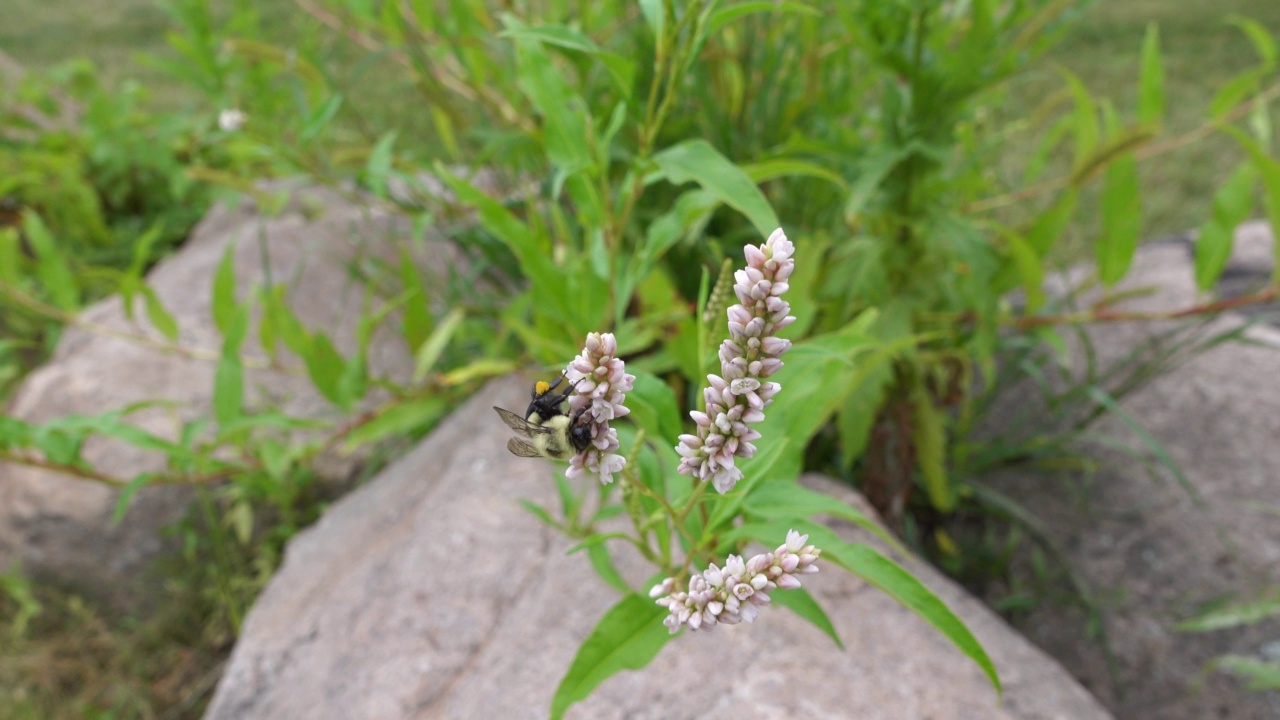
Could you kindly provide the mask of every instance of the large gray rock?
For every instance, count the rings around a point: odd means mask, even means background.
[[[488,407],[522,402],[526,383],[504,379],[485,388],[409,454],[330,508],[320,521],[290,542],[284,564],[254,605],[207,714],[207,720],[396,720],[414,718],[545,718],[553,693],[585,635],[619,595],[596,577],[583,555],[564,555],[571,543],[515,504],[518,497],[549,505],[557,496],[550,464],[512,456],[503,449],[509,432]],[[1085,720],[1109,715],[1052,661],[1007,627],[999,618],[927,565],[911,559],[907,565],[963,618],[992,656],[1006,686],[1002,703],[977,667],[922,620],[878,591],[829,564],[805,584],[831,615],[848,649],[842,653],[820,631],[783,609],[767,610],[756,623],[684,635],[670,642],[647,670],[614,676],[568,715],[579,718],[925,718]],[[622,553],[619,568],[637,586],[646,577],[645,565]],[[851,491],[817,478],[810,483],[864,506]],[[846,538],[873,543],[869,533],[841,523],[832,524]]]
[[[993,484],[1039,517],[1050,536],[1067,553],[1073,570],[1092,587],[1112,659],[1100,639],[1085,636],[1086,618],[1079,608],[1050,603],[1039,605],[1020,626],[1029,638],[1060,660],[1121,718],[1280,718],[1280,695],[1244,692],[1241,682],[1222,675],[1203,676],[1205,663],[1226,652],[1262,658],[1280,636],[1275,623],[1208,634],[1179,634],[1173,626],[1201,612],[1209,603],[1231,597],[1248,598],[1280,583],[1280,452],[1276,444],[1280,434],[1280,330],[1258,324],[1245,333],[1252,343],[1227,343],[1188,359],[1120,403],[1166,448],[1195,491],[1190,494],[1153,461],[1091,442],[1083,450],[1098,462],[1098,474],[1084,480],[1037,472],[1008,472]],[[1123,304],[1123,309],[1176,309],[1207,301],[1194,288],[1189,244],[1163,243],[1141,248],[1125,287],[1157,289]],[[1254,223],[1241,227],[1228,276],[1241,292],[1271,274],[1271,238],[1265,227]],[[1124,357],[1173,322],[1101,324],[1088,329],[1098,357],[1105,363]],[[1098,437],[1143,451],[1144,443],[1121,419],[1108,415],[1092,429]],[[1242,317],[1226,314],[1202,329],[1207,336],[1241,326]],[[1010,399],[1023,406],[1031,400],[1019,395]]]
[[[267,277],[289,286],[288,302],[306,326],[327,331],[343,354],[355,349],[355,331],[366,289],[349,271],[369,257],[394,258],[408,229],[388,212],[361,206],[328,189],[296,189],[289,205],[277,217],[263,217],[251,201],[235,209],[218,204],[179,251],[154,267],[147,281],[179,322],[181,346],[194,350],[197,357],[180,356],[97,331],[102,329],[162,339],[151,327],[127,321],[119,297],[107,298],[82,312],[82,320],[96,330],[68,327],[52,360],[25,379],[7,412],[26,421],[41,422],[74,414],[93,415],[145,400],[173,400],[173,406],[137,412],[129,419],[152,432],[173,438],[181,421],[210,415],[215,362],[222,341],[211,317],[211,281],[227,247],[232,247],[241,298]],[[33,575],[73,582],[97,592],[117,589],[164,548],[159,528],[180,518],[192,495],[189,488],[150,486],[137,493],[123,523],[110,522],[118,495],[114,488],[26,466],[0,463],[0,568],[18,559]],[[273,406],[298,417],[337,418],[338,412],[318,394],[296,360],[285,353],[284,362],[293,368],[246,371],[247,400],[252,407]],[[128,479],[139,473],[164,469],[164,457],[120,442],[94,438],[83,455],[99,472]],[[406,379],[412,369],[409,353],[393,332],[383,329],[371,348],[369,362],[373,374]],[[251,331],[243,353],[264,358],[255,331]],[[352,468],[329,463],[328,472],[340,475]],[[135,317],[146,318],[140,302]]]

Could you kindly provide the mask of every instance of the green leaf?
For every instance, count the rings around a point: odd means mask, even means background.
[[[1270,156],[1259,143],[1237,128],[1229,126],[1222,129],[1234,137],[1247,151],[1262,179],[1264,189],[1263,202],[1272,231],[1273,236],[1280,236],[1280,162]],[[1273,282],[1280,285],[1280,242],[1273,242],[1274,263],[1273,274]]]
[[[845,648],[835,628],[827,614],[822,608],[804,588],[800,587],[776,592],[770,595],[771,604],[787,608],[819,629],[830,637],[841,650]]]
[[[1248,657],[1233,655],[1226,655],[1216,659],[1210,664],[1216,669],[1234,674],[1247,682],[1247,690],[1254,691],[1280,690],[1280,664],[1263,661]]]
[[[946,466],[946,443],[945,420],[942,413],[934,404],[927,391],[919,387],[912,395],[912,437],[915,454],[931,504],[938,510],[945,513],[955,509],[956,497],[949,481]]]
[[[804,14],[813,17],[821,17],[822,13],[816,9],[798,2],[775,2],[771,0],[757,0],[752,2],[745,2],[716,10],[712,12],[707,24],[706,36],[713,36],[717,33],[726,25],[740,18],[754,13],[771,12],[790,12]]]
[[[629,97],[633,86],[636,68],[634,62],[623,56],[603,50],[590,38],[578,31],[561,25],[545,25],[534,27],[526,27],[512,24],[510,28],[502,33],[501,36],[534,41],[587,54],[599,59],[625,97]]]
[[[1138,121],[1159,127],[1162,123],[1165,110],[1164,73],[1159,43],[1159,29],[1157,24],[1153,22],[1148,24],[1142,47],[1138,110]]]
[[[1073,120],[1076,143],[1075,161],[1074,166],[1077,171],[1084,166],[1098,144],[1099,132],[1097,117],[1097,106],[1085,85],[1077,76],[1068,70],[1060,67],[1059,72],[1067,83],[1075,101]]]
[[[595,53],[600,52],[600,47],[590,38],[576,30],[560,25],[544,25],[535,27],[513,26],[501,33],[500,36],[528,40],[532,40],[559,47],[586,53]]]
[[[633,421],[646,432],[649,440],[676,443],[681,432],[681,420],[678,404],[674,393],[668,385],[657,377],[643,371],[636,371],[633,389],[627,396],[627,404],[630,409]]]
[[[225,425],[239,418],[242,413],[244,390],[243,367],[239,354],[240,348],[247,333],[249,319],[248,306],[235,306],[224,330],[224,342],[221,357],[216,368],[213,397],[214,415],[220,425]]]
[[[1280,596],[1273,596],[1251,602],[1234,604],[1216,608],[1193,619],[1177,624],[1176,629],[1183,632],[1205,632],[1256,624],[1271,617],[1280,616]]]
[[[741,166],[743,170],[754,183],[761,183],[783,177],[807,177],[825,180],[836,186],[843,193],[849,193],[851,188],[844,178],[835,172],[811,161],[789,158],[779,158]]]
[[[743,512],[767,520],[781,520],[789,518],[806,518],[821,514],[846,520],[873,533],[896,551],[906,554],[908,552],[894,536],[888,532],[876,521],[868,517],[858,509],[832,496],[806,488],[791,481],[773,481],[757,486],[747,496],[743,505]]]
[[[1275,67],[1277,59],[1277,50],[1275,42],[1267,28],[1254,20],[1237,14],[1233,14],[1227,17],[1227,22],[1241,29],[1249,38],[1260,58],[1260,70],[1269,71]]]
[[[20,240],[16,229],[11,227],[2,227],[0,231],[0,281],[12,286],[19,286],[22,275],[21,265],[23,257],[20,247]]]
[[[1260,78],[1260,73],[1255,69],[1251,69],[1242,72],[1220,86],[1218,91],[1210,102],[1209,115],[1214,120],[1220,120],[1250,95],[1256,91]]]
[[[661,44],[665,35],[665,12],[662,0],[638,0],[642,15],[658,40],[659,44]]]
[[[414,352],[420,348],[432,331],[433,317],[430,312],[427,294],[427,282],[413,262],[407,249],[401,252],[400,274],[402,284],[406,290],[416,290],[406,300],[403,310],[403,336],[410,351]]]
[[[78,308],[80,292],[78,285],[64,255],[59,249],[55,240],[39,216],[29,209],[23,212],[23,226],[26,237],[36,257],[36,272],[43,288],[58,308],[67,311],[73,311]]]
[[[841,443],[841,463],[847,469],[851,469],[854,463],[864,452],[887,390],[893,378],[891,366],[886,355],[878,357],[878,366],[868,368],[864,378],[848,392],[837,416],[837,430]]]
[[[557,66],[538,43],[530,40],[516,40],[517,84],[542,117],[543,139],[547,155],[553,164],[568,174],[592,166],[586,123],[589,113],[585,103],[573,90]]]
[[[364,177],[366,186],[377,196],[385,196],[387,191],[387,182],[392,167],[394,146],[398,133],[394,130],[390,130],[382,135],[372,149],[366,162]]]
[[[532,514],[542,522],[550,527],[557,529],[563,529],[561,524],[553,518],[547,510],[526,499],[518,499],[517,503],[526,510]]]
[[[312,112],[305,122],[299,134],[299,141],[300,145],[306,145],[328,126],[336,115],[342,104],[344,99],[341,94],[334,94]]]
[[[1202,227],[1195,243],[1195,279],[1199,289],[1208,290],[1216,284],[1230,257],[1233,245],[1235,228],[1248,217],[1253,205],[1253,191],[1256,178],[1256,173],[1252,164],[1242,163],[1235,170],[1229,179],[1214,195],[1211,216]]]
[[[403,435],[415,430],[427,427],[443,416],[448,407],[446,400],[440,397],[424,397],[400,403],[380,413],[370,421],[355,428],[347,437],[345,443],[346,450],[350,451],[362,445],[376,442],[391,436]]]
[[[234,244],[229,244],[224,251],[222,259],[215,273],[212,292],[212,313],[215,325],[221,334],[226,335],[237,313],[236,282],[234,263]]]
[[[624,594],[632,592],[632,590],[616,569],[606,546],[602,544],[591,544],[587,548],[589,558],[593,567],[601,578],[613,588]]]
[[[328,400],[339,407],[343,405],[344,398],[341,383],[346,370],[347,363],[326,334],[317,332],[313,335],[303,361],[307,368],[310,379],[319,392]]]
[[[544,305],[551,311],[563,317],[573,316],[568,304],[566,283],[561,272],[552,261],[533,230],[519,220],[501,204],[486,195],[467,182],[453,175],[442,164],[436,163],[435,169],[438,176],[457,194],[460,201],[474,208],[477,212],[481,225],[506,245],[517,257],[521,269],[532,282],[536,303]]]
[[[1044,269],[1035,251],[1025,239],[1017,233],[1005,233],[1004,238],[1008,244],[1010,254],[1017,270],[1026,299],[1025,314],[1034,314],[1045,302],[1045,295],[1043,289]]]
[[[852,226],[856,223],[862,210],[888,175],[901,163],[911,156],[915,149],[914,143],[906,146],[895,146],[880,149],[858,163],[859,172],[852,186],[845,204],[844,213],[846,222]]]
[[[1106,172],[1101,202],[1102,232],[1095,247],[1100,279],[1107,286],[1112,286],[1126,275],[1130,267],[1140,239],[1142,211],[1139,195],[1139,185],[1136,161],[1132,155],[1127,155],[1111,163]]]
[[[1207,509],[1205,502],[1194,485],[1162,444],[1133,417],[1123,409],[1109,393],[1097,386],[1091,386],[1086,389],[1086,393],[1094,402],[1114,415],[1138,437],[1156,459],[1174,478],[1196,505],[1202,509]]]
[[[622,670],[643,668],[654,659],[671,636],[661,620],[668,613],[650,598],[631,593],[624,597],[604,615],[580,648],[568,671],[557,689],[551,704],[550,717],[554,720],[560,719],[571,705],[584,699],[601,683]]]
[[[145,301],[147,315],[151,324],[171,342],[176,342],[179,334],[179,329],[175,318],[165,308],[152,287],[143,285],[139,288],[142,293]]]
[[[122,297],[124,310],[127,318],[132,320],[134,299],[135,294],[142,284],[142,274],[151,255],[151,249],[158,238],[162,229],[161,225],[156,224],[140,237],[134,247],[130,265],[119,280],[118,291]]]
[[[964,624],[932,591],[902,567],[867,545],[844,542],[825,528],[812,528],[809,541],[823,549],[823,558],[832,561],[883,591],[930,623],[982,669],[998,692],[1003,692],[996,668],[981,645]]]
[[[653,160],[658,164],[667,180],[677,185],[692,181],[747,217],[762,236],[766,237],[780,226],[777,216],[768,201],[746,173],[705,140],[693,139],[671,146],[654,155]]]
[[[1079,191],[1070,188],[1050,208],[1037,217],[1025,233],[1026,241],[1039,258],[1044,258],[1064,233],[1074,212]]]
[[[154,473],[140,473],[131,479],[120,491],[112,513],[111,524],[117,526],[124,516],[132,499],[140,489],[156,478]]]
[[[415,368],[413,377],[415,382],[419,382],[431,372],[465,316],[465,311],[461,308],[453,308],[431,334],[418,350],[415,356]]]

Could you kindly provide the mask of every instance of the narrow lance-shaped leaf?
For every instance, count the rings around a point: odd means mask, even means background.
[[[211,307],[216,328],[225,336],[228,332],[237,312],[236,291],[236,282],[234,264],[234,245],[228,245],[214,275]]]
[[[777,216],[768,201],[746,173],[705,140],[696,139],[682,142],[661,151],[653,157],[667,179],[674,184],[682,184],[692,180],[723,202],[746,215],[761,235],[767,237],[772,231],[780,226]]]
[[[1197,286],[1202,290],[1208,290],[1216,284],[1224,269],[1232,251],[1235,227],[1246,219],[1252,208],[1253,192],[1256,174],[1252,164],[1242,163],[1235,170],[1229,179],[1214,195],[1211,216],[1201,228],[1195,247],[1195,277]]]
[[[550,716],[553,720],[560,719],[571,705],[584,699],[603,681],[623,670],[643,668],[654,659],[671,636],[661,620],[668,613],[650,598],[632,593],[624,597],[604,615],[580,648],[571,666],[557,689],[551,705]]]
[[[1135,157],[1127,155],[1112,163],[1106,173],[1101,201],[1102,233],[1095,247],[1100,279],[1107,286],[1113,285],[1125,276],[1131,264],[1139,242],[1142,210],[1139,195],[1139,184]]]
[[[800,617],[812,624],[833,640],[841,650],[845,648],[834,625],[827,614],[807,590],[802,587],[776,592],[770,596],[772,604],[790,609]]]
[[[179,331],[176,319],[164,306],[153,288],[144,285],[140,288],[144,298],[147,315],[152,326],[172,342],[177,342]]]
[[[902,567],[868,545],[848,542],[828,527],[821,525],[809,525],[804,528],[809,536],[809,542],[822,550],[820,563],[829,562],[843,568],[878,588],[934,626],[962,652],[981,668],[997,691],[1001,693],[1001,685],[996,668],[982,646],[959,617],[923,583]],[[791,527],[785,523],[749,523],[726,533],[726,537],[765,540],[784,536]],[[828,572],[824,565],[821,572]]]
[[[1025,234],[1026,241],[1039,258],[1044,258],[1063,234],[1074,212],[1079,192],[1073,188],[1063,194],[1051,207],[1035,219]]]
[[[955,497],[946,469],[946,435],[943,416],[940,410],[936,408],[926,390],[919,388],[912,396],[912,437],[915,454],[931,503],[938,511],[947,512],[955,508]]]
[[[247,334],[249,316],[247,304],[234,307],[225,329],[222,354],[215,371],[215,381],[213,402],[215,417],[221,426],[237,419],[242,414],[243,396],[243,366],[239,355],[240,349]]]
[[[1075,101],[1075,109],[1073,114],[1076,143],[1075,164],[1077,169],[1083,166],[1098,144],[1099,134],[1096,104],[1083,82],[1074,74],[1067,70],[1060,68],[1060,72],[1066,81]]]
[[[1026,300],[1025,313],[1029,315],[1035,313],[1043,304],[1045,300],[1045,295],[1043,290],[1044,270],[1040,260],[1025,239],[1015,233],[1009,233],[1005,237],[1008,242],[1011,255],[1019,275]]]
[[[1225,131],[1233,136],[1245,148],[1262,179],[1264,189],[1263,203],[1274,237],[1280,232],[1280,162],[1270,156],[1262,145],[1236,127],[1225,127]],[[1280,242],[1273,242],[1274,261],[1273,266],[1273,282],[1280,284]]]
[[[1159,43],[1159,26],[1153,22],[1147,28],[1142,50],[1138,113],[1139,122],[1158,126],[1162,124],[1165,108],[1164,83],[1164,73]]]
[[[36,257],[36,273],[45,291],[57,307],[66,311],[72,311],[78,308],[80,291],[78,285],[65,257],[47,227],[35,212],[28,210],[23,213],[23,228],[27,239]]]

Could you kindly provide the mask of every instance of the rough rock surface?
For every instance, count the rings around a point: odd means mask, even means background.
[[[1280,331],[1261,322],[1246,332],[1254,344],[1228,343],[1192,358],[1119,403],[1167,449],[1201,500],[1195,499],[1160,465],[1095,443],[1085,449],[1099,464],[1099,473],[1085,480],[1036,472],[1008,472],[993,483],[1038,516],[1079,575],[1091,585],[1115,663],[1111,669],[1102,643],[1085,635],[1086,619],[1080,608],[1045,602],[1033,611],[1019,627],[1092,689],[1122,719],[1280,718],[1280,693],[1247,693],[1239,681],[1219,674],[1202,675],[1206,663],[1224,652],[1276,660],[1280,629],[1274,620],[1254,627],[1203,634],[1179,633],[1173,626],[1205,609],[1209,603],[1232,597],[1247,599],[1266,588],[1280,586],[1280,480],[1280,380]],[[1150,310],[1187,307],[1203,301],[1194,288],[1190,244],[1172,242],[1149,245],[1139,251],[1132,276],[1122,287],[1156,287],[1159,291],[1124,303],[1123,309]],[[1263,223],[1241,226],[1232,260],[1224,279],[1223,294],[1240,295],[1266,281],[1272,266],[1271,236]],[[1170,322],[1099,324],[1088,331],[1100,359],[1121,358],[1145,339],[1172,326]],[[1142,450],[1143,442],[1119,419],[1110,415],[1094,426],[1095,435]],[[1211,334],[1239,326],[1244,318],[1226,314],[1204,329]]]
[[[256,602],[206,716],[207,720],[382,720],[418,718],[545,718],[555,689],[586,633],[619,596],[595,576],[584,556],[564,554],[570,543],[517,505],[517,497],[549,505],[557,497],[550,464],[509,455],[502,449],[509,432],[488,408],[522,401],[528,385],[509,379],[490,384],[409,454],[330,508],[321,521],[292,540],[283,566]],[[1003,704],[979,670],[930,626],[880,592],[829,565],[805,584],[832,617],[848,649],[841,653],[825,635],[784,609],[767,610],[755,624],[684,635],[667,645],[649,669],[615,675],[567,716],[578,718],[927,718],[1081,720],[1110,716],[1052,660],[1043,655],[978,602],[920,561],[907,564],[963,618],[992,656],[1006,685]],[[631,557],[619,557],[620,570],[638,586],[647,571]],[[817,478],[810,483],[859,503],[854,493]],[[846,538],[870,541],[867,532],[837,523]]]
[[[349,265],[374,254],[394,258],[399,246],[392,239],[406,237],[406,229],[388,213],[361,207],[328,190],[300,189],[280,215],[264,218],[251,201],[234,208],[216,205],[179,252],[159,263],[146,279],[179,324],[181,345],[216,357],[222,341],[211,316],[211,281],[227,247],[234,247],[234,262],[241,299],[269,273],[273,281],[289,285],[288,302],[306,326],[326,330],[342,353],[351,353],[365,288],[351,277]],[[188,488],[151,486],[136,495],[122,524],[109,522],[119,494],[110,487],[24,466],[0,463],[0,568],[18,559],[27,573],[74,583],[94,592],[117,588],[163,549],[159,528],[178,519],[192,496]],[[209,360],[182,357],[99,332],[68,327],[52,360],[27,377],[8,408],[8,414],[37,423],[73,414],[93,415],[144,400],[171,400],[178,409],[155,408],[136,413],[129,419],[150,431],[173,437],[180,421],[210,415],[215,364]],[[268,403],[294,415],[312,418],[334,417],[335,410],[314,389],[304,374],[252,368],[244,377],[248,404],[259,407]],[[100,471],[123,478],[164,468],[164,458],[120,442],[94,439],[86,445],[85,457]],[[125,318],[120,298],[112,296],[83,311],[82,322],[115,331],[161,338],[142,318],[146,317],[139,299],[136,324]],[[369,363],[374,374],[406,378],[412,366],[405,345],[386,331],[371,347]],[[243,353],[263,358],[255,330],[251,331]]]

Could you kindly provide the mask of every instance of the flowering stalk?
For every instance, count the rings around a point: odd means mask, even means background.
[[[565,372],[566,379],[573,384],[574,392],[569,396],[570,416],[577,419],[580,413],[589,425],[591,444],[585,449],[572,457],[565,476],[573,479],[587,472],[598,477],[602,484],[612,483],[614,473],[621,472],[626,463],[625,458],[615,452],[619,447],[616,430],[610,427],[610,421],[627,415],[631,411],[624,405],[625,393],[632,389],[635,377],[626,373],[624,361],[617,357],[617,343],[613,333],[589,333],[582,353],[571,362]]]
[[[727,309],[729,338],[720,345],[721,375],[707,375],[711,386],[704,389],[705,412],[694,411],[689,414],[697,425],[696,435],[682,434],[676,450],[683,457],[677,471],[701,481],[710,480],[719,493],[729,492],[743,476],[735,466],[735,457],[751,458],[757,450],[751,441],[760,438],[760,433],[748,426],[764,419],[763,411],[781,388],[776,382],[761,382],[782,367],[780,356],[790,348],[791,341],[776,337],[776,332],[794,322],[789,305],[781,296],[789,289],[787,281],[794,269],[794,246],[779,227],[760,247],[749,245],[743,248],[748,267],[736,272],[733,289],[740,302]]]
[[[816,562],[822,550],[807,544],[808,536],[789,529],[785,543],[774,551],[757,555],[744,562],[741,556],[729,555],[722,569],[712,563],[702,574],[691,577],[687,591],[674,591],[675,578],[668,578],[650,590],[650,596],[657,598],[657,604],[668,608],[670,614],[663,622],[673,635],[686,623],[693,631],[721,624],[733,625],[743,621],[754,622],[760,609],[772,602],[768,593],[777,588],[790,589],[801,587],[798,575],[819,572]]]

